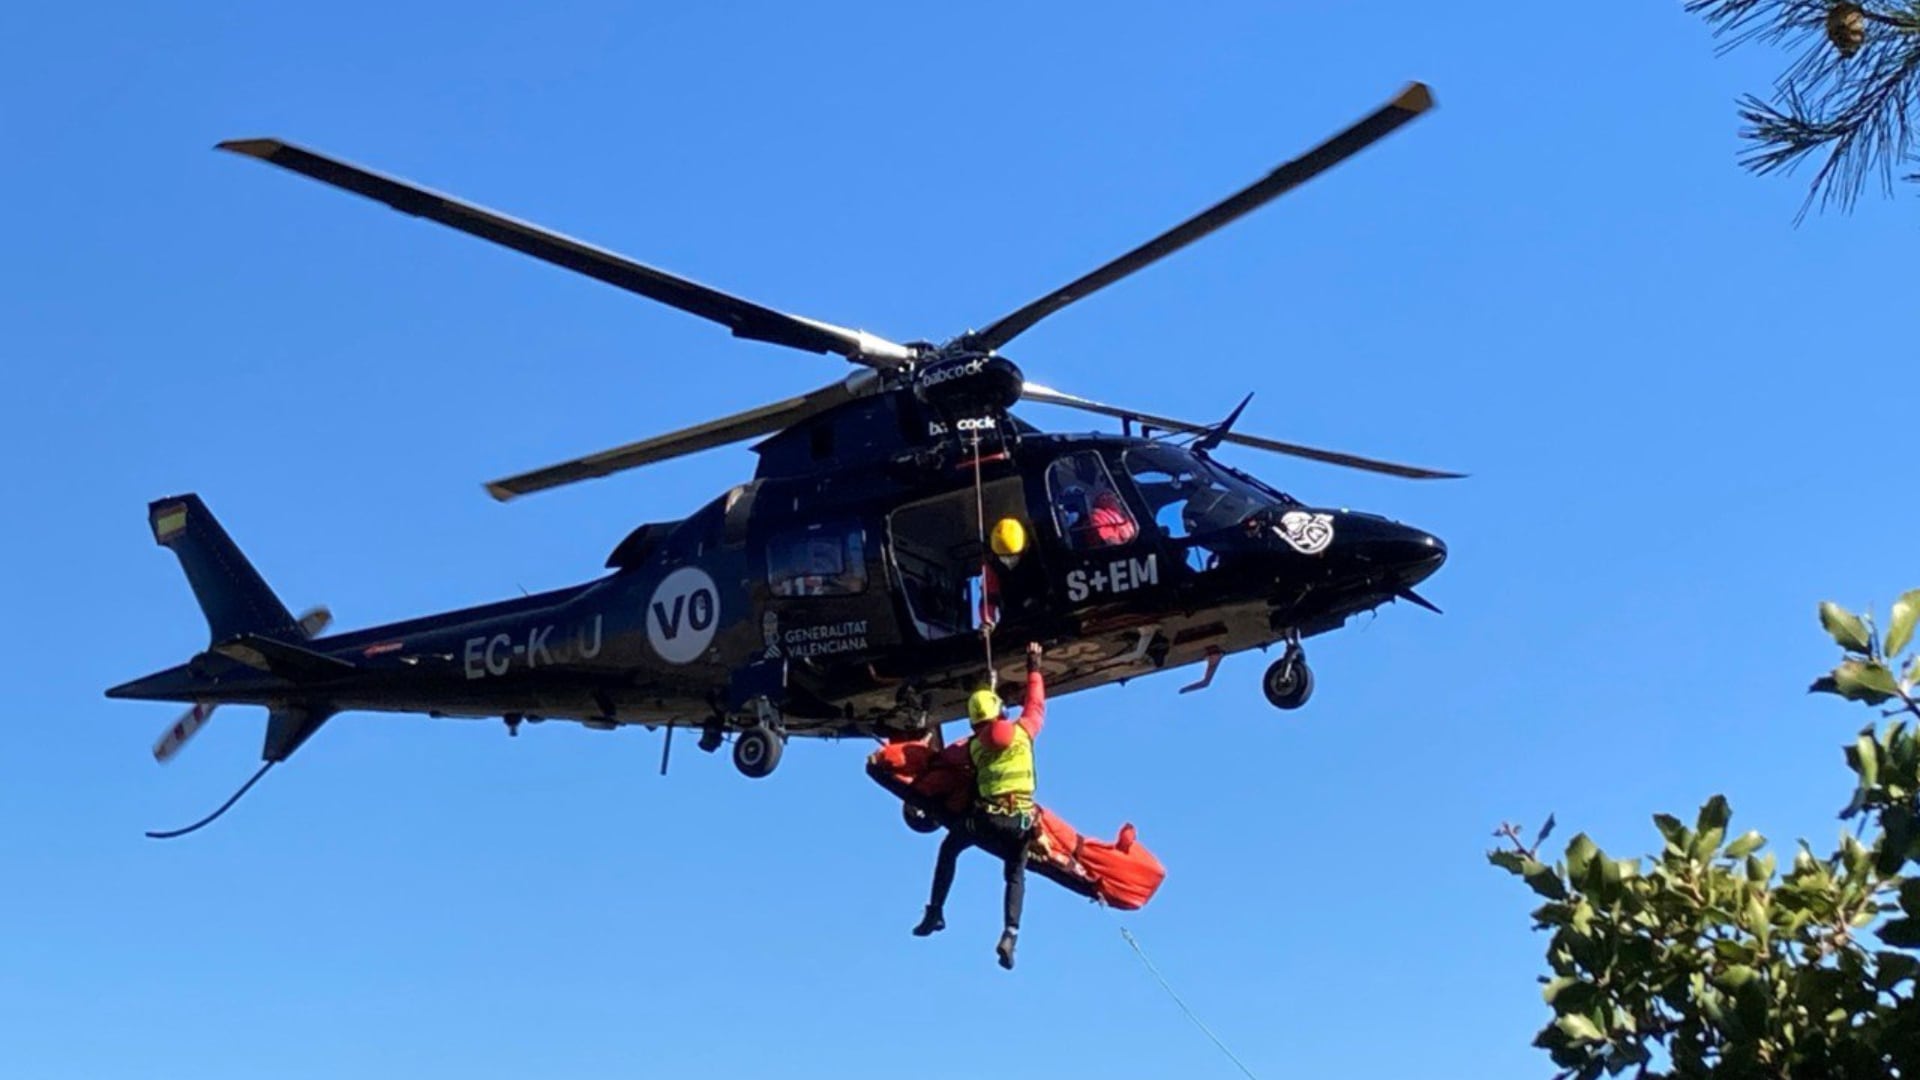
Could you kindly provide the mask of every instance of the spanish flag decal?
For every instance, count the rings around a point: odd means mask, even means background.
[[[175,504],[156,511],[153,518],[153,527],[156,541],[163,545],[185,530],[187,524],[188,512],[185,504]]]

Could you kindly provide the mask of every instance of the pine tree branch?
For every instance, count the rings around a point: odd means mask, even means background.
[[[1815,204],[1850,210],[1870,179],[1878,178],[1882,191],[1891,194],[1896,167],[1914,160],[1915,117],[1920,111],[1920,0],[1875,0],[1857,5],[1865,32],[1845,55],[1829,35],[1833,0],[1689,0],[1685,10],[1702,15],[1724,40],[1722,51],[1750,42],[1763,42],[1799,50],[1798,58],[1776,82],[1771,100],[1750,94],[1740,102],[1741,136],[1751,144],[1739,160],[1757,175],[1790,170],[1820,150],[1827,151],[1796,221]]]

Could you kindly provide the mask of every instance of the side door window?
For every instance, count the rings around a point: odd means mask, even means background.
[[[864,530],[856,526],[818,526],[778,534],[770,538],[767,548],[767,577],[770,593],[776,597],[839,597],[859,595],[867,590],[867,568]]]
[[[1090,551],[1129,543],[1138,536],[1138,526],[1124,500],[1120,496],[1100,455],[1091,449],[1063,455],[1050,465],[1047,478],[1048,498],[1057,531],[1068,548],[1075,551]]]
[[[795,660],[867,652],[897,640],[883,616],[889,603],[886,589],[870,589],[870,539],[866,528],[857,521],[839,520],[796,528],[784,528],[770,534],[764,544],[768,601],[760,617],[765,660]]]

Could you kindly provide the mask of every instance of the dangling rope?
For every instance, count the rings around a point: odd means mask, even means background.
[[[976,515],[981,564],[979,612],[981,617],[984,652],[990,689],[997,691],[997,676],[992,643],[993,630],[998,613],[991,606],[989,584],[991,577],[987,532],[985,524],[981,450],[979,433],[975,430],[970,436],[973,455],[973,468],[976,499]]]
[[[221,816],[254,786],[277,762],[269,759],[260,767],[256,773],[213,812],[193,824],[183,828],[166,831],[149,831],[144,834],[149,838],[163,840],[180,837],[196,831],[210,824]]]
[[[1233,1053],[1222,1040],[1208,1028],[1178,994],[1152,962],[1136,939],[1124,924],[1118,923],[1118,916],[1114,915],[1120,934],[1156,981],[1192,1023],[1250,1080],[1259,1080],[1250,1068]]]

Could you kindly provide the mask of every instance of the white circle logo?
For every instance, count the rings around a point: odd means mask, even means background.
[[[1326,513],[1292,511],[1283,515],[1275,530],[1288,544],[1301,553],[1311,555],[1319,554],[1329,546],[1334,538],[1333,515]]]
[[[667,575],[655,588],[646,613],[647,637],[654,650],[668,663],[685,664],[698,658],[711,643],[716,631],[719,613],[719,600],[716,587],[707,573],[697,567],[683,567]]]

